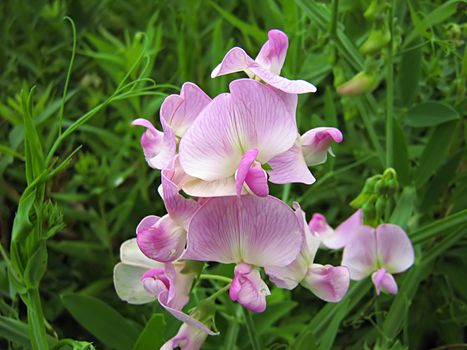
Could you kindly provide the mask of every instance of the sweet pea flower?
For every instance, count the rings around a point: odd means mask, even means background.
[[[330,249],[335,249],[335,250],[343,248],[363,224],[363,211],[359,209],[343,222],[335,229],[329,226],[324,215],[317,213],[313,214],[312,218],[309,223],[309,227],[310,231],[319,237],[321,241],[321,246]]]
[[[188,233],[187,248],[181,259],[219,262],[225,264],[236,263],[235,276],[230,288],[230,294],[231,298],[250,310],[257,312],[264,311],[269,290],[262,280],[256,267],[285,266],[291,263],[299,253],[303,238],[299,223],[293,211],[285,203],[274,197],[268,196],[264,198],[248,195],[244,196],[217,197],[207,200],[194,215],[190,223]]]
[[[139,249],[135,239],[131,239],[126,241],[121,245],[120,252],[121,261],[115,266],[113,275],[114,285],[119,298],[131,304],[143,304],[158,300],[161,306],[178,319],[210,335],[215,335],[216,333],[212,331],[201,322],[180,310],[186,305],[189,299],[189,294],[194,277],[194,273],[181,273],[185,266],[185,262],[167,263],[163,264],[147,258]]]
[[[137,227],[136,231],[138,245],[142,252],[149,258],[162,262],[168,262],[173,261],[180,257],[186,245],[186,230],[191,217],[198,208],[200,204],[193,200],[184,198],[179,192],[180,189],[175,182],[175,170],[172,166],[161,171],[161,181],[162,197],[168,213],[162,217],[151,215],[144,218]]]
[[[378,295],[383,291],[392,294],[396,294],[398,290],[397,284],[392,274],[400,273],[411,267],[414,262],[414,251],[410,240],[407,235],[399,226],[391,224],[382,224],[375,228],[368,226],[361,226],[349,242],[345,246],[343,254],[342,265],[347,266],[350,271],[350,277],[354,280],[360,280],[365,278],[371,274],[373,283]]]
[[[315,86],[303,80],[290,80],[280,76],[280,73],[284,63],[288,47],[288,36],[280,30],[274,29],[268,32],[268,41],[264,44],[255,60],[253,60],[241,47],[234,47],[227,53],[220,64],[215,68],[211,74],[212,78],[232,73],[243,71],[250,77],[263,81],[273,87],[290,94],[313,93],[317,90]]]
[[[294,145],[288,150],[271,159],[268,163],[271,166],[273,171],[269,172],[271,182],[281,184],[293,182],[299,182],[307,184],[311,184],[316,181],[307,167],[324,163],[327,159],[327,154],[329,153],[334,156],[331,147],[332,142],[340,143],[343,139],[341,131],[335,128],[329,127],[319,127],[310,130],[298,138]],[[294,172],[289,170],[294,168]]]
[[[315,256],[320,244],[320,239],[310,231],[305,218],[305,214],[298,204],[294,203],[295,214],[298,220],[301,224],[301,229],[305,238],[301,248],[300,253],[294,261],[286,266],[282,266],[266,267],[265,270],[268,275],[270,280],[278,287],[292,290],[299,284],[308,289],[321,299],[330,302],[339,302],[345,295],[349,286],[349,270],[343,266],[322,265],[314,263]]]
[[[193,326],[188,323],[184,323],[180,328],[177,334],[163,345],[159,350],[170,350],[174,349],[189,350],[199,350],[203,344],[208,334],[205,332]]]
[[[162,104],[160,112],[160,120],[163,132],[156,129],[152,123],[146,119],[140,118],[133,121],[131,125],[144,126],[146,129],[141,138],[141,144],[146,160],[150,167],[161,170],[165,168],[171,164],[177,152],[177,138],[181,138],[186,131],[204,108],[212,101],[196,84],[188,82],[183,84],[180,95],[173,94],[167,97]]]
[[[248,79],[240,79],[230,83],[230,92],[219,95],[206,107],[181,139],[179,150],[180,163],[186,174],[197,179],[185,183],[182,188],[186,193],[198,197],[205,197],[239,195],[251,192],[259,196],[268,195],[267,172],[271,172],[267,163],[276,156],[286,151],[292,147],[298,135],[295,118],[289,106],[270,88],[254,80]],[[291,174],[298,172],[292,163],[285,171]]]

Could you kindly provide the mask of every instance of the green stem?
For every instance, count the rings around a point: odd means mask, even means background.
[[[332,5],[332,14],[330,28],[330,34],[333,39],[337,39],[337,27],[338,7],[338,0],[333,0]]]
[[[201,279],[206,280],[215,280],[225,282],[230,284],[233,281],[230,278],[218,275],[206,274],[202,274],[198,277]]]
[[[220,295],[221,295],[228,290],[229,290],[230,286],[230,282],[229,284],[220,289],[213,294],[207,298],[205,299],[208,300],[214,300]]]
[[[393,152],[394,148],[394,94],[393,59],[393,52],[394,30],[394,11],[395,1],[392,0],[390,4],[389,12],[388,16],[389,22],[390,40],[388,44],[387,55],[386,87],[386,104],[387,102],[386,111],[386,167],[393,167],[394,161],[394,156]]]
[[[254,350],[259,350],[261,349],[258,338],[256,337],[256,333],[253,320],[251,316],[251,312],[243,309],[244,315],[245,318],[247,331],[250,341],[251,348]]]
[[[27,306],[28,319],[28,323],[32,348],[34,350],[45,350],[49,348],[46,336],[44,319],[43,314],[40,297],[38,289],[30,289],[27,293],[23,298]]]

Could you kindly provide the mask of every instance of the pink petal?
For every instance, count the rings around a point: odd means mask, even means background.
[[[292,262],[299,253],[302,241],[302,234],[297,220],[292,210],[283,202],[273,197],[240,196],[211,198],[194,215],[189,225],[187,249],[182,259],[206,261],[214,261],[224,263],[245,263],[258,266],[284,266]]]
[[[138,226],[136,230],[137,232],[137,243],[142,252],[148,257],[157,261],[163,262],[174,261],[181,255],[184,249],[186,241],[186,231],[172,220],[169,215],[165,215],[154,224],[149,226],[148,223],[153,218],[152,216],[144,218]]]
[[[191,325],[184,323],[180,328],[177,334],[172,338],[165,343],[160,349],[161,350],[185,349],[188,350],[199,350],[203,344],[207,336],[206,333]]]
[[[239,165],[238,169],[236,173],[236,192],[239,197],[243,191],[245,182],[250,191],[255,194],[261,197],[265,197],[269,194],[269,190],[267,182],[267,176],[265,172],[259,164],[255,160],[258,154],[258,150],[254,148],[254,149],[247,151],[242,158]]]
[[[377,295],[379,295],[381,291],[383,291],[390,294],[397,294],[398,288],[397,284],[394,278],[391,274],[387,273],[385,269],[383,268],[382,268],[372,274],[372,281],[375,287]]]
[[[316,87],[310,83],[306,81],[302,80],[290,80],[280,76],[264,68],[258,64],[254,63],[249,65],[248,70],[265,82],[275,88],[290,94],[313,93],[317,91]]]
[[[236,182],[234,176],[230,176],[222,179],[210,181],[206,181],[194,178],[191,180],[184,183],[183,188],[184,192],[191,196],[198,197],[212,197],[229,196],[236,195]],[[242,194],[248,194],[245,188],[242,189]]]
[[[270,295],[269,288],[261,278],[259,271],[257,269],[253,269],[250,265],[242,263],[236,266],[235,271],[235,275],[230,288],[229,294],[232,300],[237,302],[248,309],[255,312],[263,312],[266,308],[266,296]]]
[[[414,251],[410,240],[407,235],[399,226],[391,224],[383,224],[378,226],[376,230],[377,252],[378,258],[383,267],[390,273],[399,273],[408,269],[414,262]]]
[[[132,238],[122,243],[120,247],[120,259],[123,264],[128,265],[134,266],[141,267],[145,269],[149,269],[155,267],[161,267],[162,264],[146,257],[141,251],[138,246],[136,238]],[[148,216],[144,224],[148,225],[153,222],[159,221],[159,217],[155,216]]]
[[[184,198],[179,192],[179,188],[172,180],[174,174],[174,170],[169,168],[162,170],[161,175],[162,188],[164,204],[171,219],[180,226],[186,229],[188,226],[189,221],[199,206],[194,200]]]
[[[225,55],[221,63],[213,70],[211,74],[211,78],[213,78],[224,75],[237,72],[244,71],[246,70],[253,60],[244,50],[238,47],[234,47]]]
[[[185,132],[191,125],[205,107],[211,102],[211,98],[195,84],[190,82],[188,82],[183,84],[180,95],[176,95],[174,94],[167,97],[164,101],[161,107],[160,115],[175,132],[178,137],[182,137]]]
[[[283,267],[270,267],[268,266],[264,269],[273,283],[280,288],[290,289],[294,289],[305,277],[308,267],[312,264],[319,247],[320,241],[318,237],[311,233],[306,223],[305,213],[300,207],[298,203],[294,202],[293,205],[296,217],[300,225],[304,238],[300,252],[296,259],[288,265]]]
[[[333,141],[338,143],[342,142],[343,138],[342,133],[338,129],[330,127],[320,127],[309,130],[301,136],[301,140],[302,148],[306,163],[310,166],[317,165],[324,163],[327,159],[327,153],[330,152],[330,147]]]
[[[233,176],[244,154],[244,150],[258,149],[257,159],[262,165],[272,158],[290,148],[294,143],[297,133],[295,122],[288,112],[283,102],[264,85],[251,79],[239,79],[230,84],[231,93],[219,95],[205,108],[181,140],[180,145],[180,161],[184,171],[189,175],[207,181],[219,180]]]
[[[294,146],[287,151],[278,155],[270,160],[268,163],[272,168],[268,173],[270,177],[269,179],[272,183],[281,184],[299,182],[297,183],[313,184],[316,180],[311,173],[304,159],[301,148],[298,144],[294,144]]]
[[[175,156],[176,150],[176,138],[172,129],[168,126],[164,120],[160,120],[164,131],[163,133],[157,130],[149,121],[140,118],[133,121],[132,125],[142,126],[148,128],[141,138],[141,144],[146,160],[150,167],[158,169],[163,169],[171,164]]]
[[[359,209],[353,214],[343,222],[334,230],[326,223],[318,233],[320,237],[322,244],[326,247],[330,249],[340,249],[344,247],[347,243],[354,235],[363,224],[363,213],[361,209]],[[314,226],[318,225],[318,221],[316,221]]]
[[[313,264],[308,270],[302,285],[307,288],[320,298],[328,302],[338,302],[346,295],[350,282],[349,269],[343,266],[338,266]]]
[[[238,168],[236,172],[236,192],[238,196],[240,196],[246,179],[249,171],[255,160],[258,154],[258,150],[255,148],[247,151],[243,156],[240,161]]]
[[[264,44],[255,60],[259,64],[265,68],[278,75],[279,75],[285,60],[286,55],[288,47],[288,40],[287,35],[283,32],[277,29],[273,29],[268,32],[268,41]]]
[[[361,225],[351,240],[344,246],[343,257],[341,265],[348,267],[350,271],[350,277],[354,280],[360,280],[366,277],[377,269],[377,257],[376,236],[375,229],[369,226]]]

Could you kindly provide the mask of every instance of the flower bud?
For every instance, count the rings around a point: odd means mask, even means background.
[[[375,76],[362,71],[357,74],[352,78],[348,81],[341,85],[337,88],[337,92],[342,95],[347,96],[357,96],[366,93],[371,92],[377,86],[377,82]]]
[[[371,54],[377,52],[388,44],[390,40],[390,32],[386,29],[376,29],[371,31],[369,35],[362,45],[361,45],[359,50],[363,54]]]

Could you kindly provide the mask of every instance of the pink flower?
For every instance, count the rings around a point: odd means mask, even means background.
[[[414,251],[410,240],[407,235],[399,226],[391,224],[382,224],[375,229],[369,226],[361,226],[345,247],[343,254],[342,265],[347,266],[350,271],[350,277],[354,280],[360,280],[372,274],[372,280],[378,294],[382,291],[396,295],[398,288],[392,274],[400,273],[408,269],[414,262]]]
[[[191,260],[212,261],[228,264],[233,263],[237,264],[234,281],[232,282],[230,294],[233,300],[254,311],[263,311],[265,306],[265,298],[269,291],[266,285],[262,282],[258,271],[252,267],[286,266],[296,259],[299,253],[303,238],[299,223],[293,211],[283,202],[270,196],[264,198],[253,196],[231,196],[208,199],[195,214],[190,223],[188,234],[187,248],[182,258]]]
[[[171,95],[166,98],[161,106],[160,119],[163,132],[156,129],[150,121],[140,118],[133,121],[132,125],[144,126],[147,130],[143,134],[141,138],[141,144],[146,160],[150,167],[162,170],[172,164],[174,158],[176,154],[177,142],[177,138],[182,137],[185,132],[205,107],[212,101],[197,85],[188,82],[182,86],[180,95]]]
[[[299,284],[312,291],[315,295],[324,300],[330,302],[339,302],[345,295],[349,286],[349,272],[347,268],[343,266],[322,265],[314,263],[314,259],[320,243],[319,238],[311,233],[306,223],[305,214],[301,209],[298,203],[294,203],[295,212],[298,220],[301,224],[301,228],[305,238],[302,245],[300,253],[293,262],[286,266],[265,267],[266,272],[273,283],[280,288],[293,289]]]
[[[238,47],[232,48],[225,56],[222,61],[213,71],[211,75],[212,78],[236,72],[243,71],[251,78],[261,80],[275,88],[290,94],[298,94],[312,92],[316,92],[316,87],[308,82],[301,80],[289,80],[280,76],[281,69],[284,63],[288,47],[288,39],[286,34],[279,30],[273,29],[268,32],[268,41],[264,44],[255,60],[254,60],[242,49]]]
[[[199,180],[186,182],[182,188],[188,194],[199,197],[238,195],[250,192],[260,196],[267,196],[268,190],[266,169],[269,161],[292,147],[298,135],[295,116],[288,105],[271,89],[256,81],[248,79],[239,79],[230,84],[230,92],[219,95],[206,107],[181,139],[179,153],[181,165],[186,174]],[[293,165],[286,170],[292,174],[295,170]]]
[[[187,304],[192,283],[194,277],[194,273],[181,273],[185,266],[185,262],[167,263],[163,264],[152,260],[146,257],[139,249],[135,239],[130,239],[122,244],[120,251],[121,262],[116,265],[114,269],[114,285],[119,298],[131,304],[142,304],[151,302],[157,299],[161,306],[178,319],[195,327],[210,335],[216,335],[212,331],[201,322],[185,314],[181,309]]]
[[[170,350],[174,349],[189,350],[199,350],[203,344],[208,334],[205,332],[193,326],[188,323],[184,323],[180,328],[177,334],[163,345],[159,350]]]
[[[331,249],[342,249],[363,224],[363,213],[361,209],[359,209],[352,215],[338,226],[335,230],[328,225],[325,217],[321,214],[317,213],[313,214],[312,218],[309,223],[309,227],[310,231],[319,237],[321,241],[321,246]]]
[[[250,265],[242,263],[235,267],[235,275],[230,288],[229,295],[233,301],[238,301],[240,304],[254,312],[263,312],[266,308],[266,296],[270,295],[269,289],[265,282],[261,278],[259,271]]]
[[[329,127],[318,127],[310,130],[298,138],[294,145],[285,152],[278,155],[271,159],[268,163],[273,169],[268,172],[270,177],[269,180],[274,183],[281,184],[296,182],[311,184],[315,182],[315,179],[307,167],[317,165],[324,163],[327,159],[328,152],[333,155],[330,147],[332,142],[342,142],[343,138],[342,134],[338,129]]]

